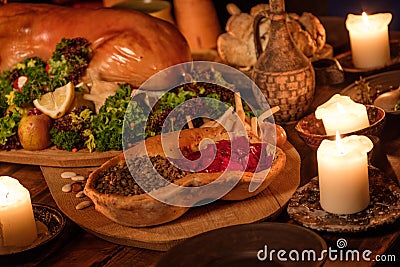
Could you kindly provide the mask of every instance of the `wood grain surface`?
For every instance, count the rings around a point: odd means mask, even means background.
[[[86,175],[96,168],[68,168],[40,167],[52,195],[58,206],[70,219],[86,230],[108,241],[123,245],[162,251],[167,250],[181,241],[187,238],[212,230],[224,227],[261,221],[278,215],[300,184],[300,159],[299,155],[292,145],[287,142],[284,148],[287,158],[286,166],[277,179],[273,181],[269,187],[258,195],[243,201],[217,201],[208,205],[192,208],[181,217],[174,221],[159,226],[139,228],[127,227],[114,223],[98,212],[92,206],[83,210],[76,210],[75,206],[84,199],[77,199],[73,193],[65,193],[61,191],[63,185],[71,181],[59,177],[63,171],[73,171],[79,174]]]
[[[83,149],[76,152],[71,152],[63,150],[59,150],[54,146],[47,149],[36,151],[30,151],[22,149],[7,151],[0,151],[0,161],[4,162],[21,164],[34,165],[58,167],[87,167],[98,166],[100,165],[109,159],[121,153],[121,151],[109,151],[103,152],[95,151],[90,153],[88,149]]]

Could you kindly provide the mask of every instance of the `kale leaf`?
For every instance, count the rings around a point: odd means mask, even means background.
[[[70,82],[76,85],[80,82],[83,75],[90,62],[91,52],[90,43],[86,39],[77,37],[79,38],[70,39],[64,38],[57,44],[56,48],[48,62],[49,67],[48,72],[51,78],[49,86],[53,90]]]

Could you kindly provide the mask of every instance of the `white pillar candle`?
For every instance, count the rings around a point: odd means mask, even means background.
[[[388,30],[388,26],[392,18],[392,14],[388,13],[383,13],[368,15],[364,12],[360,15],[348,14],[346,21],[346,27],[349,32],[351,50],[353,63],[356,68],[361,68],[366,69],[370,68],[381,67],[390,62],[390,48]]]
[[[343,134],[353,132],[367,127],[370,125],[366,108],[366,106],[362,104],[354,102],[349,96],[342,96],[336,93],[332,98],[317,108],[315,112],[316,119],[322,119],[325,130],[327,135],[335,135],[337,130],[338,131]]]
[[[5,247],[24,247],[33,243],[37,237],[37,230],[32,208],[29,191],[20,184],[18,180],[7,176],[0,176],[0,250]]]
[[[369,194],[368,165],[367,152],[374,148],[371,140],[365,136],[358,136],[354,135],[340,139],[339,133],[336,141],[328,140],[323,140],[317,151],[318,171],[319,180],[320,200],[321,207],[328,212],[338,214],[352,214],[361,211],[367,207],[370,201]]]

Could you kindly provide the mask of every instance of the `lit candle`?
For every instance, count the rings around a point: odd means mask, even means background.
[[[336,93],[333,97],[317,108],[315,112],[316,119],[322,119],[325,130],[327,135],[335,135],[337,130],[343,134],[353,132],[367,127],[370,125],[366,108],[366,106],[362,104],[354,102],[349,96],[342,96]]]
[[[388,13],[383,13],[368,15],[364,12],[360,15],[348,14],[346,21],[346,27],[349,32],[352,60],[355,67],[364,69],[368,68],[381,67],[390,62],[390,50],[388,30],[388,26],[392,18],[392,14]]]
[[[317,151],[318,171],[319,180],[320,200],[321,207],[326,211],[337,214],[349,214],[356,213],[365,209],[368,205],[370,200],[369,195],[368,164],[367,154],[373,147],[371,140],[365,136],[358,136],[354,135],[341,139],[338,133],[336,140],[323,140]]]
[[[37,230],[32,208],[29,191],[19,183],[19,181],[13,178],[6,176],[0,176],[0,250],[10,247],[24,247],[33,243],[37,237]]]

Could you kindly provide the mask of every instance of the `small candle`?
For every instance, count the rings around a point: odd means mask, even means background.
[[[37,237],[37,230],[32,208],[29,191],[20,184],[18,180],[7,176],[0,176],[0,250],[5,249],[5,247],[24,247],[33,243]]]
[[[367,154],[373,147],[371,140],[365,136],[358,136],[354,135],[341,139],[338,133],[336,140],[323,140],[317,151],[318,171],[319,178],[320,200],[321,207],[328,212],[338,214],[349,214],[356,213],[365,209],[368,205],[370,200],[369,195],[368,164]]]
[[[318,107],[315,112],[316,119],[322,119],[325,130],[327,135],[335,135],[337,130],[343,134],[353,132],[367,127],[370,125],[366,108],[366,106],[362,104],[354,102],[349,96],[343,96],[336,94],[325,103]]]
[[[390,62],[390,50],[388,30],[388,26],[392,18],[392,13],[383,13],[368,15],[364,12],[360,15],[348,14],[346,21],[346,27],[349,32],[351,50],[353,63],[356,68],[362,68],[364,69],[377,67],[381,67]]]

